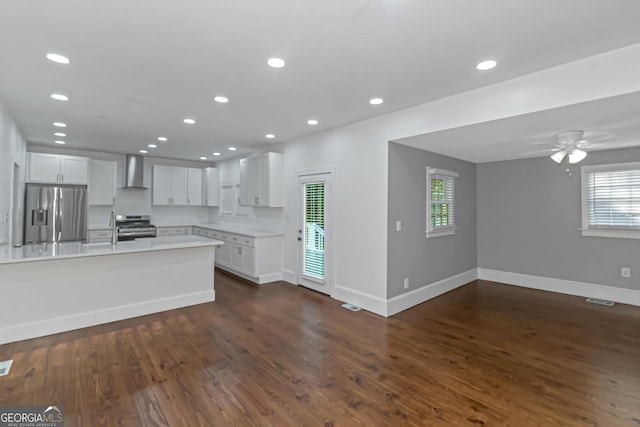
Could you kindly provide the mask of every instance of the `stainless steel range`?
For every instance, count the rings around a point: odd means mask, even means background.
[[[116,222],[118,241],[132,240],[138,238],[156,237],[156,227],[150,223],[150,215],[116,215]]]

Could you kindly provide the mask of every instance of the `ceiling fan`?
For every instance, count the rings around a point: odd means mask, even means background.
[[[563,132],[556,135],[556,143],[554,149],[555,153],[549,157],[559,165],[568,154],[568,160],[570,164],[578,163],[587,157],[587,152],[583,151],[590,146],[589,142],[587,140],[583,139],[584,131],[580,130],[575,130],[571,131]]]

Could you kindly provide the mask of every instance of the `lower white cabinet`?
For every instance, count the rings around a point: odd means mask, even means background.
[[[188,226],[184,226],[182,227],[157,227],[156,232],[157,236],[175,236],[192,235],[192,227]]]
[[[194,226],[193,234],[224,241],[223,245],[215,247],[215,262],[217,266],[260,284],[281,280],[282,276],[282,236],[254,237],[245,236],[214,229],[204,228]]]
[[[87,243],[111,243],[111,237],[112,229],[96,229],[94,230],[89,230],[87,234]]]

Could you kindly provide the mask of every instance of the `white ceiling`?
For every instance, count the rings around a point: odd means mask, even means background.
[[[220,150],[227,158],[235,154],[225,150],[230,144],[239,147],[239,153],[318,132],[617,48],[640,42],[640,2],[633,0],[321,0],[192,0],[170,1],[146,0],[60,0],[52,1],[2,1],[0,8],[0,98],[14,115],[29,142],[52,144],[55,120],[67,122],[67,147],[127,153],[138,151],[162,135],[170,139],[149,154],[191,160]],[[496,70],[477,72],[474,64],[489,57],[499,61]],[[65,66],[45,60],[47,51],[67,55],[73,62]],[[277,70],[266,67],[266,60],[274,55],[287,60],[287,67]],[[54,91],[71,97],[65,104],[48,98]],[[386,101],[381,106],[370,106],[368,100],[377,95]],[[213,95],[229,96],[229,104],[213,103]],[[185,126],[181,120],[189,115],[198,121],[194,126]],[[321,122],[313,128],[305,123],[312,117]],[[264,139],[266,133],[277,134],[274,141]],[[482,159],[482,155],[462,155],[458,157]]]
[[[543,156],[552,154],[552,149],[557,140],[556,135],[562,132],[574,130],[584,130],[584,138],[590,145],[585,151],[592,151],[640,146],[640,92],[617,96],[533,113],[406,138],[395,141],[403,144],[476,163]]]

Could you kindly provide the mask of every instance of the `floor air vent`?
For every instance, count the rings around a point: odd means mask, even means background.
[[[597,304],[607,306],[609,307],[614,306],[615,303],[611,301],[594,298],[588,298],[585,300],[589,303]]]
[[[3,376],[8,375],[9,372],[12,364],[12,360],[7,360],[9,361],[4,361],[0,362],[0,376]]]
[[[361,308],[352,304],[346,303],[341,305],[343,306],[342,307],[355,312],[356,311],[360,311],[361,309]]]

